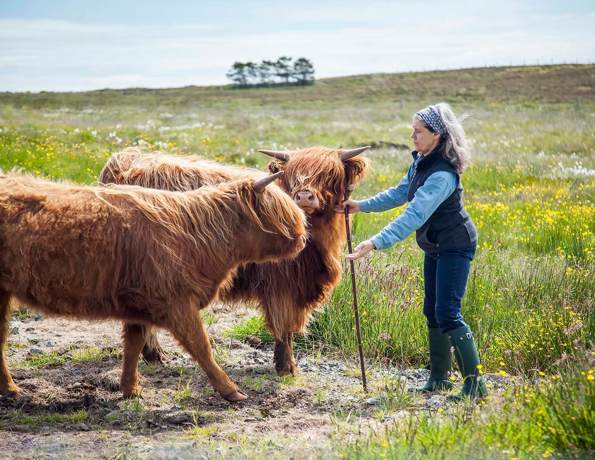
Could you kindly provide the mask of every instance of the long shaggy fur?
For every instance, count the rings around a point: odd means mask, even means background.
[[[295,256],[305,245],[305,218],[303,212],[275,185],[268,186],[261,194],[253,190],[253,179],[243,179],[184,193],[154,190],[132,186],[85,187],[46,181],[25,176],[11,175],[0,177],[0,351],[6,339],[8,300],[12,296],[32,307],[54,314],[90,319],[118,318],[130,323],[125,332],[125,343],[132,351],[125,351],[123,378],[124,393],[132,394],[137,390],[135,382],[138,338],[144,339],[136,324],[154,325],[168,329],[202,365],[216,390],[225,396],[236,392],[237,388],[213,361],[198,311],[209,303],[240,263],[269,261]],[[6,366],[4,350],[1,353],[0,394],[16,392]]]
[[[271,262],[263,264],[246,263],[240,266],[230,285],[222,289],[218,297],[224,301],[246,301],[259,306],[263,309],[268,326],[275,338],[275,365],[279,373],[294,372],[295,366],[291,349],[291,333],[304,331],[312,310],[324,302],[340,280],[341,268],[340,258],[345,239],[344,215],[334,212],[334,207],[344,199],[346,187],[356,183],[363,177],[367,166],[366,159],[356,157],[344,162],[340,160],[340,150],[317,147],[293,152],[287,162],[275,160],[268,165],[271,172],[284,171],[280,185],[292,199],[300,192],[307,191],[316,196],[318,205],[317,209],[308,209],[309,238],[305,248],[293,260]],[[102,182],[126,183],[171,190],[185,190],[248,176],[255,177],[262,173],[249,169],[226,166],[192,157],[178,157],[157,153],[145,154],[136,149],[128,149],[112,156],[104,168],[100,178]],[[152,356],[157,341],[148,331],[148,341],[152,346],[145,348],[145,356]]]

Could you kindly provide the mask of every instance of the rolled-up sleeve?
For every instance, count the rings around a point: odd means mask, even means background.
[[[454,191],[456,187],[456,174],[445,171],[440,171],[430,175],[422,186],[415,192],[414,197],[402,214],[400,215],[371,239],[376,249],[385,249],[404,239],[414,231],[420,228],[436,210],[444,200],[450,196]]]

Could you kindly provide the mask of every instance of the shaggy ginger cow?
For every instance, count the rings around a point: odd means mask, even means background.
[[[278,176],[273,176],[257,181],[245,179],[185,193],[143,189],[139,187],[86,187],[55,183],[17,175],[0,177],[0,394],[19,394],[7,367],[5,345],[10,314],[9,301],[12,296],[30,306],[51,314],[98,320],[112,318],[126,321],[123,334],[124,348],[121,386],[124,396],[137,395],[139,391],[137,371],[138,358],[145,342],[143,324],[166,328],[203,368],[215,390],[230,402],[247,398],[213,359],[209,340],[198,311],[211,301],[222,284],[229,282],[232,271],[239,263],[268,261],[295,256],[305,245],[305,217],[300,208],[275,185],[264,187]]]
[[[335,212],[333,207],[342,201],[347,187],[351,187],[363,177],[367,164],[366,159],[356,157],[368,147],[346,150],[316,147],[289,152],[261,151],[275,158],[268,166],[272,172],[285,171],[279,183],[290,197],[308,213],[309,238],[305,248],[295,259],[261,264],[248,263],[240,266],[231,283],[219,293],[219,299],[225,301],[246,301],[258,304],[263,310],[267,325],[274,337],[274,361],[277,372],[282,375],[296,372],[292,348],[292,332],[303,332],[312,311],[326,300],[340,279],[341,267],[340,258],[345,239],[344,216]],[[113,182],[173,190],[187,190],[244,176],[257,177],[263,173],[249,169],[222,165],[192,157],[178,157],[156,153],[143,154],[137,149],[127,149],[112,156],[101,173],[100,181],[104,183]],[[146,359],[161,361],[162,352],[155,335],[148,329],[147,344],[142,352]]]

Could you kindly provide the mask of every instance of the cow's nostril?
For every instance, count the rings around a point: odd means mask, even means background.
[[[310,205],[316,202],[316,196],[311,192],[307,191],[303,191],[301,192],[297,192],[295,195],[295,201],[302,204],[308,204]]]

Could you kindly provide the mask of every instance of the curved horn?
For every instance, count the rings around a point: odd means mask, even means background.
[[[254,190],[258,193],[262,193],[266,187],[268,185],[276,180],[276,179],[280,177],[284,174],[283,170],[273,174],[265,177],[254,182],[253,186]]]
[[[286,162],[289,160],[289,155],[287,152],[281,151],[269,150],[259,149],[258,151],[264,154],[280,160]]]
[[[358,155],[366,150],[370,148],[370,146],[363,146],[365,147],[360,147],[352,149],[344,150],[342,152],[340,156],[341,161],[345,161]]]

